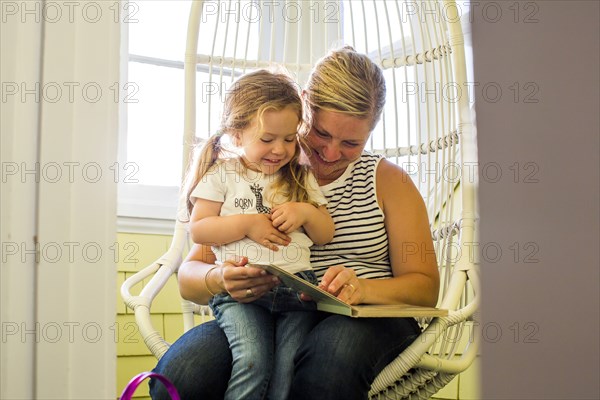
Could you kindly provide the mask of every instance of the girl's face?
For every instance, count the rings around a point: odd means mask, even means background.
[[[289,106],[280,111],[267,111],[263,113],[261,125],[256,117],[253,119],[251,124],[247,128],[242,130],[238,136],[239,144],[243,151],[242,157],[250,169],[261,172],[265,174],[274,174],[291,160],[295,154],[298,148],[297,139],[297,132],[299,120],[296,114]]]
[[[307,136],[307,143],[309,150],[309,161],[319,184],[324,185],[332,182],[341,176],[349,164],[359,158],[370,135],[371,125],[371,119],[361,119],[341,113],[319,110],[313,117],[313,124]]]

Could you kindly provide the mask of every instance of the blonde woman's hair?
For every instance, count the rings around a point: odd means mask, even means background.
[[[193,207],[190,197],[192,192],[198,183],[215,163],[220,159],[235,156],[232,152],[222,145],[222,138],[226,133],[235,140],[240,131],[249,127],[256,117],[260,131],[263,114],[268,111],[280,111],[286,108],[293,110],[298,117],[299,127],[302,123],[302,104],[298,86],[290,76],[283,71],[271,71],[262,69],[241,76],[227,92],[223,107],[223,112],[220,124],[219,130],[205,141],[199,149],[195,149],[196,154],[185,179],[183,192],[186,196],[187,211],[189,216]],[[290,162],[280,169],[280,173],[272,185],[273,193],[281,195],[288,201],[308,202],[309,198],[305,183],[309,173],[308,166],[300,164],[300,149],[303,145],[302,138],[297,137],[296,151]]]
[[[347,114],[362,119],[371,118],[371,131],[380,119],[385,104],[386,90],[385,82],[382,71],[368,56],[358,53],[349,45],[340,49],[332,51],[318,61],[311,74],[306,85],[305,98],[307,105],[305,112],[305,118],[309,126],[313,123],[314,114],[320,110],[330,111]]]

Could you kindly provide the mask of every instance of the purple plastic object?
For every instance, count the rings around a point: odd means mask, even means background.
[[[160,374],[152,372],[144,372],[134,376],[126,386],[121,395],[120,400],[131,400],[134,393],[139,385],[147,378],[155,378],[162,382],[165,386],[172,400],[180,400],[179,395],[175,387],[167,378]]]

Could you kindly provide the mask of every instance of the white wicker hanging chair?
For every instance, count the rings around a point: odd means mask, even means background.
[[[277,2],[239,0],[211,1],[192,1],[189,20],[185,65],[185,88],[184,161],[189,159],[190,144],[209,136],[216,128],[223,95],[228,84],[243,72],[274,64],[285,65],[302,87],[315,61],[333,48],[348,44],[368,55],[384,69],[389,91],[384,115],[367,148],[401,165],[412,177],[424,197],[429,214],[441,278],[439,307],[450,310],[449,316],[422,322],[426,327],[421,335],[377,376],[371,387],[370,397],[380,399],[422,399],[430,397],[471,364],[478,350],[477,324],[470,322],[477,309],[479,285],[476,254],[471,250],[476,240],[476,148],[469,101],[465,85],[467,81],[463,36],[459,17],[464,13],[454,1],[346,0],[288,0]],[[187,224],[177,222],[170,250],[155,262],[126,280],[120,289],[126,304],[133,310],[146,345],[159,360],[170,346],[151,324],[150,311],[152,301],[170,277],[176,272],[189,245]],[[183,308],[185,332],[194,326],[194,314],[208,314],[209,308],[184,301]],[[131,295],[131,288],[147,278],[151,278],[138,295]]]

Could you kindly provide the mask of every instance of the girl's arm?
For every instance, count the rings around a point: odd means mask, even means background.
[[[364,303],[371,304],[394,304],[401,303],[424,306],[436,306],[439,288],[439,273],[425,205],[420,194],[410,178],[401,168],[383,159],[378,166],[376,179],[378,183],[386,182],[377,186],[377,197],[385,216],[385,224],[389,242],[389,256],[394,277],[387,279],[358,279],[352,269],[339,266],[330,268],[322,279],[321,286],[342,300],[352,304]]]
[[[277,228],[280,232],[290,233],[302,226],[307,234],[315,244],[322,245],[330,242],[333,238],[335,229],[333,220],[325,206],[316,207],[308,203],[292,202],[288,202],[272,209],[271,217],[273,226]]]
[[[221,207],[223,203],[200,198],[196,198],[190,220],[190,227],[192,240],[196,243],[210,245],[221,245],[231,243],[247,237],[273,250],[277,250],[276,244],[283,245],[289,244],[289,238],[284,234],[273,227],[268,215],[262,214],[242,214],[226,216],[220,216]]]
[[[313,207],[310,212],[311,214],[303,226],[307,234],[316,245],[323,245],[330,242],[333,238],[335,232],[335,228],[333,220],[326,207],[323,205],[317,208]]]

